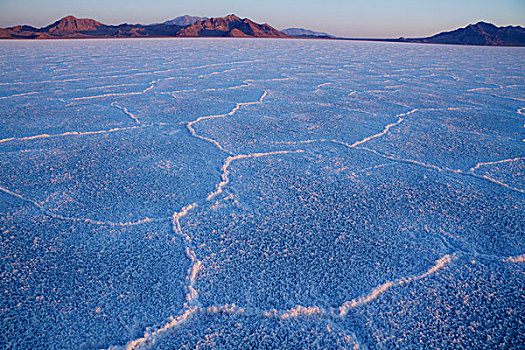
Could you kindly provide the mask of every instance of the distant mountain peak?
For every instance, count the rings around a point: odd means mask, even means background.
[[[483,29],[489,29],[489,30],[493,29],[497,29],[498,27],[491,23],[489,23],[482,21],[480,21],[474,24],[471,24],[465,28],[469,28],[475,27]]]
[[[239,21],[242,19],[237,16],[238,15],[232,14],[230,14],[226,16],[225,19],[231,21]]]
[[[60,19],[54,23],[44,28],[51,34],[58,34],[60,35],[68,33],[73,33],[81,31],[95,31],[98,27],[104,25],[99,22],[92,19],[86,18],[79,19],[71,15],[69,15]]]
[[[199,21],[205,20],[208,18],[206,17],[201,17],[188,15],[184,15],[162,23],[163,24],[169,25],[188,26],[193,24]]]
[[[480,21],[475,24],[473,25],[484,26],[497,27],[493,24],[488,22],[482,21]]]
[[[87,23],[101,25],[103,24],[99,22],[89,18],[78,18],[72,15],[68,15],[60,19],[51,25],[66,24],[70,23],[72,24],[76,24],[81,23],[79,24]]]

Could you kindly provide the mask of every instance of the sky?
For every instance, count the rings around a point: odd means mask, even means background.
[[[197,16],[220,17],[233,13],[242,18],[247,17],[259,23],[267,23],[278,29],[293,27],[301,27],[346,37],[375,38],[420,37],[432,35],[445,30],[450,30],[483,20],[498,25],[518,25],[525,26],[525,0],[189,0],[183,1],[171,0],[0,0],[0,27],[5,27],[24,24],[40,27],[45,26],[67,15],[73,15],[80,18],[92,18],[107,24],[135,23],[148,24],[161,22],[186,14]]]

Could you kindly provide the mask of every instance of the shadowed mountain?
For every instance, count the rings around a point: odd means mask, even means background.
[[[518,26],[514,26],[498,27],[492,24],[484,22],[479,22],[476,24],[471,24],[464,28],[461,28],[453,31],[445,32],[426,38],[418,38],[401,40],[401,41],[427,43],[448,44],[473,45],[498,46],[525,46],[525,28]]]
[[[172,23],[179,23],[192,22],[196,17],[185,16],[162,24],[144,25],[136,24],[106,25],[91,19],[78,19],[72,16],[67,16],[48,26],[41,28],[37,28],[30,26],[19,26],[0,29],[0,39],[49,39],[72,38],[112,38],[135,37],[230,37],[275,38],[288,38],[289,36],[266,24],[258,24],[246,18],[241,19],[233,14],[223,18],[215,18],[199,20],[189,25],[178,25]]]

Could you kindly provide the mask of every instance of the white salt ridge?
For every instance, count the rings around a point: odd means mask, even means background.
[[[521,115],[525,115],[525,107],[523,107],[519,109],[518,108],[517,113]],[[525,142],[525,139],[521,140],[524,142]],[[525,127],[525,124],[522,126]]]
[[[469,170],[472,172],[481,167],[482,166],[492,165],[504,163],[520,161],[521,160],[525,160],[525,157],[515,157],[517,158],[505,159],[496,161],[488,162],[484,162],[478,163],[473,167]]]
[[[173,231],[182,238],[185,246],[185,253],[191,264],[186,277],[188,281],[186,297],[186,302],[180,315],[172,319],[161,327],[152,332],[146,332],[143,337],[129,342],[125,347],[126,350],[136,350],[143,349],[154,343],[156,338],[163,333],[182,324],[192,315],[200,310],[200,304],[198,301],[198,292],[195,288],[195,283],[199,272],[202,266],[202,262],[197,259],[195,251],[190,248],[191,238],[182,231],[180,220],[188,214],[192,210],[196,208],[198,204],[194,203],[182,208],[181,212],[175,212],[172,216],[172,223]],[[116,349],[116,347],[112,347],[109,349]]]
[[[173,319],[162,327],[151,333],[147,333],[141,338],[132,341],[128,343],[125,347],[126,350],[138,350],[143,349],[150,345],[154,344],[156,337],[172,328],[176,327],[188,320],[190,317],[192,315],[198,311],[198,307],[194,306],[183,310],[182,314]],[[116,349],[113,347],[109,349]]]
[[[390,281],[383,284],[375,288],[371,293],[367,295],[344,303],[339,309],[339,314],[343,316],[347,315],[350,309],[357,307],[370,302],[378,298],[382,294],[394,287],[398,286],[425,278],[437,272],[447,266],[452,261],[452,257],[449,255],[445,255],[440,259],[436,261],[435,265],[425,272],[419,275],[408,277],[402,278],[394,281]]]
[[[465,90],[469,92],[480,91],[487,90],[496,89],[494,88],[489,88],[486,87],[482,88],[476,88]]]
[[[513,191],[523,194],[525,194],[525,190],[514,187],[507,184],[501,181],[495,179],[487,175],[479,175],[472,173],[468,174],[468,175],[488,181],[506,188]]]
[[[381,157],[392,161],[416,165],[435,170],[439,172],[451,172],[449,173],[471,176],[488,181],[513,191],[520,193],[525,194],[525,190],[514,187],[492,178],[487,175],[478,175],[472,172],[476,169],[476,167],[472,168],[470,173],[465,173],[460,169],[453,169],[446,167],[439,167],[435,165],[416,160],[399,158],[392,155],[388,155],[366,147],[358,147],[361,145],[373,139],[386,135],[392,127],[396,126],[403,122],[405,117],[416,112],[425,111],[456,110],[460,110],[463,108],[448,107],[450,108],[437,108],[415,109],[395,116],[399,118],[396,122],[386,125],[382,132],[372,135],[350,144],[343,141],[322,139],[284,142],[279,142],[282,144],[287,144],[291,145],[296,144],[304,144],[318,142],[330,142],[342,145],[346,147],[358,149],[370,152]],[[524,157],[510,159],[501,161],[498,162],[507,162],[520,160]],[[492,163],[481,163],[479,166],[491,164]]]
[[[138,126],[134,126],[117,128],[113,128],[108,130],[88,131],[74,131],[66,132],[59,134],[43,134],[24,137],[17,138],[15,137],[0,139],[0,143],[8,142],[13,141],[23,141],[39,139],[48,138],[52,138],[70,136],[82,136],[89,135],[104,134],[125,131],[131,130],[139,128],[145,128],[157,126],[163,126],[167,124],[163,123],[159,123],[157,124],[150,124]]]
[[[512,257],[507,258],[509,259],[504,259],[504,261],[516,263],[525,263],[525,254],[523,254],[518,256]]]
[[[136,124],[140,124],[140,120],[134,115],[130,112],[128,110],[126,107],[122,107],[115,102],[113,102],[112,101],[111,106],[116,108],[120,110],[125,114],[131,118]]]
[[[163,70],[147,71],[127,74],[107,75],[97,76],[93,76],[78,78],[74,78],[51,80],[50,79],[46,80],[26,81],[22,82],[4,82],[0,83],[0,86],[11,85],[34,84],[52,83],[75,82],[89,80],[95,80],[111,78],[123,78],[128,77],[150,75],[164,73],[168,73],[173,71],[186,70],[198,69],[218,66],[240,64],[244,64],[260,62],[263,60],[246,60],[244,61],[239,61],[219,63],[213,64],[203,65],[192,67],[188,67],[172,68]],[[171,77],[167,78],[161,78],[166,79],[180,78],[182,77]],[[15,97],[13,96],[8,96],[3,98]],[[34,93],[39,93],[37,92],[31,92]]]
[[[484,87],[474,88],[466,90],[467,92],[471,92],[489,90],[493,90],[497,89],[501,90],[505,89],[505,86],[495,83],[486,83],[490,85],[494,85],[494,87]],[[512,85],[508,86],[506,87],[511,87]]]
[[[276,318],[284,320],[293,318],[319,316],[334,317],[343,317],[347,315],[350,309],[360,306],[373,301],[390,289],[401,285],[421,280],[434,274],[448,266],[451,262],[453,257],[450,255],[445,255],[440,259],[427,271],[419,275],[401,278],[397,280],[387,282],[375,288],[369,294],[347,302],[338,308],[331,310],[327,310],[317,306],[297,306],[291,309],[285,310],[278,310],[274,309],[266,310],[246,309],[233,304],[228,304],[203,308],[196,305],[191,306],[187,304],[181,315],[173,319],[162,327],[151,333],[146,333],[143,337],[128,343],[125,348],[127,350],[139,350],[153,344],[158,337],[169,330],[179,326],[189,320],[190,316],[195,314],[197,316],[204,313],[211,314],[241,314],[254,315],[267,318]],[[354,334],[353,339],[358,349],[360,347]]]
[[[37,92],[26,92],[28,93],[13,94],[15,95],[4,96],[0,97],[0,101],[2,99],[6,99],[18,97],[23,97],[33,95],[39,93]]]
[[[235,68],[231,69],[227,69],[227,70],[213,72],[205,74],[199,75],[198,78],[203,78],[216,75],[223,74],[229,72],[234,71],[237,69]]]
[[[0,186],[0,191],[12,196],[20,199],[33,205],[43,212],[47,216],[61,220],[70,221],[80,223],[86,223],[94,225],[103,226],[107,226],[124,227],[140,225],[148,223],[157,222],[165,222],[170,219],[164,218],[146,218],[135,221],[123,222],[114,222],[102,221],[94,219],[88,218],[81,218],[65,216],[54,213],[47,209],[36,201],[23,196],[4,187]]]
[[[201,268],[202,262],[197,259],[195,251],[190,247],[191,241],[191,237],[183,232],[181,226],[180,220],[188,214],[189,212],[197,207],[197,203],[193,203],[182,208],[181,212],[175,212],[172,216],[172,223],[173,231],[183,239],[183,243],[186,247],[185,248],[185,252],[187,257],[190,261],[191,265],[188,271],[187,277],[188,283],[187,289],[188,289],[187,293],[186,298],[188,305],[193,305],[197,303],[198,294],[194,287],[196,279],[198,273]]]
[[[370,148],[359,146],[371,140],[385,135],[389,132],[391,128],[400,124],[405,120],[401,117],[407,116],[416,112],[425,111],[454,110],[460,110],[463,108],[437,108],[415,109],[395,116],[400,118],[396,122],[386,125],[384,129],[378,133],[364,138],[351,144],[346,142],[333,139],[332,140],[324,139],[315,139],[296,141],[287,141],[277,142],[280,144],[295,145],[322,142],[328,142],[342,145],[349,148],[363,150],[374,154],[380,157],[396,162],[415,165],[441,172],[446,172],[468,176],[470,176],[490,182],[518,193],[525,194],[525,190],[514,187],[492,178],[487,175],[478,175],[473,172],[477,167],[472,168],[468,174],[459,169],[454,169],[447,167],[440,167],[435,165],[412,159],[401,158],[383,153]],[[499,163],[515,161],[523,159],[523,157],[516,158],[500,161],[498,161]],[[483,165],[493,164],[491,163],[481,163],[477,168]]]
[[[263,314],[266,317],[270,317],[283,319],[303,317],[322,315],[326,315],[331,314],[324,309],[317,306],[313,306],[305,307],[299,305],[294,308],[287,310],[283,311],[279,311],[274,309],[268,311],[264,311]]]
[[[135,83],[125,83],[121,84],[117,84],[101,86],[97,86],[84,89],[79,89],[75,91],[82,91],[87,90],[85,91],[92,90],[97,90],[101,89],[118,87],[129,86],[136,86],[141,85],[143,84]]]
[[[2,82],[1,84],[0,82],[0,86],[16,85],[24,84],[24,82]]]
[[[439,167],[435,165],[411,159],[400,158],[382,153],[369,148],[363,147],[355,147],[358,149],[367,151],[377,155],[383,158],[398,162],[415,165],[435,170],[439,172],[448,172],[450,173],[473,177],[487,181],[518,193],[525,194],[525,190],[513,187],[498,180],[492,178],[486,175],[479,175],[472,172],[464,172],[460,169],[453,169],[446,167]],[[349,147],[351,146],[342,142],[335,142]]]
[[[344,303],[339,307],[333,310],[329,310],[316,306],[309,306],[305,307],[299,305],[294,308],[286,310],[279,310],[273,309],[261,312],[264,317],[273,317],[282,319],[312,316],[346,316],[351,308],[359,307],[376,299],[390,289],[398,286],[423,279],[432,275],[445,268],[451,263],[453,256],[449,255],[446,255],[435,262],[435,263],[430,269],[419,275],[401,278],[394,281],[388,281],[375,288],[368,294]]]
[[[454,110],[460,110],[463,108],[427,108],[425,109],[413,109],[409,111],[395,116],[398,117],[398,120],[385,126],[385,128],[380,132],[364,138],[351,144],[342,141],[331,139],[333,140],[323,139],[316,139],[297,141],[288,141],[279,142],[279,144],[290,144],[288,145],[299,144],[311,143],[320,142],[330,142],[340,144],[350,148],[358,148],[358,146],[371,140],[385,135],[389,132],[391,128],[400,124],[406,119],[402,118],[417,112],[426,111]]]
[[[158,94],[168,94],[172,95],[173,98],[178,98],[175,95],[175,94],[185,92],[195,92],[198,90],[194,89],[184,89],[182,90],[177,90],[169,92],[158,92]]]
[[[370,90],[362,91],[365,93],[395,93],[401,91],[398,89],[394,90]]]
[[[217,189],[213,192],[208,195],[207,200],[211,200],[212,199],[223,192],[223,188],[229,183],[229,178],[228,176],[230,173],[228,169],[232,161],[243,159],[261,157],[280,154],[301,153],[305,151],[299,150],[294,151],[278,151],[262,153],[242,154],[228,157],[221,168],[222,173],[221,177],[222,181],[217,185]]]
[[[141,92],[137,92],[117,93],[112,93],[97,95],[81,97],[70,98],[72,99],[69,99],[75,101],[80,100],[88,100],[101,98],[110,97],[126,96],[139,95],[143,94],[146,91],[139,91]]]
[[[193,121],[187,123],[186,125],[192,136],[196,137],[202,140],[209,142],[213,144],[222,151],[226,153],[229,153],[220,143],[215,140],[211,138],[199,135],[194,129],[193,125],[207,119],[224,118],[224,117],[231,116],[237,112],[242,106],[247,106],[251,105],[262,104],[265,97],[267,96],[268,92],[264,90],[264,92],[259,100],[254,102],[249,102],[237,103],[235,107],[229,112],[224,114],[200,117]]]
[[[197,203],[193,203],[182,208],[183,209],[179,212],[175,212],[172,216],[172,222],[173,228],[175,232],[176,233],[180,235],[187,241],[191,241],[190,237],[188,235],[184,235],[184,234],[181,227],[180,220],[185,216],[192,210],[197,207]]]
[[[152,81],[148,84],[150,85],[142,91],[143,94],[153,89],[156,83],[162,80],[163,79],[159,79]]]
[[[277,81],[283,81],[295,79],[292,77],[290,77],[285,74],[282,74],[283,78],[263,79],[256,79],[258,80],[250,79],[242,80],[242,84],[238,85],[221,88],[208,88],[198,91],[205,91],[203,92],[214,91],[219,91],[234,90],[254,86],[254,83],[262,82]],[[159,94],[171,94],[173,98],[177,98],[174,94],[185,92],[197,92],[197,89],[193,88],[194,89],[186,89],[178,90],[167,92],[156,92]]]
[[[262,62],[262,60],[245,60],[243,61],[239,61],[229,62],[210,64],[202,65],[193,67],[189,67],[181,68],[182,69],[196,69],[212,67],[227,65],[240,64],[254,63],[258,62]]]
[[[385,126],[384,130],[379,133],[370,136],[363,139],[359,141],[355,142],[351,145],[348,147],[355,147],[371,140],[382,136],[389,132],[390,128],[391,128],[398,125],[404,121],[404,120],[403,116],[407,116],[420,110],[414,109],[410,111],[402,114],[401,114],[395,116],[399,118],[396,122],[389,124]]]
[[[326,82],[328,83],[323,83],[316,86],[316,91],[315,89],[314,93],[318,93],[322,90],[319,88],[326,86],[334,84],[330,82]]]
[[[449,172],[457,174],[464,173],[459,169],[453,169],[446,167],[441,167],[412,159],[398,158],[392,155],[388,155],[372,149],[364,147],[353,147],[345,142],[337,141],[332,141],[350,148],[354,148],[366,151],[374,154],[386,159],[397,162],[416,165],[426,168],[435,170],[439,172]]]
[[[166,78],[162,78],[154,80],[148,83],[148,87],[147,87],[141,91],[135,92],[113,93],[104,94],[89,96],[71,98],[70,100],[74,101],[79,100],[86,100],[110,97],[117,96],[115,97],[122,96],[126,96],[141,95],[146,93],[153,89],[158,82],[165,80],[175,79],[181,77],[170,77]]]

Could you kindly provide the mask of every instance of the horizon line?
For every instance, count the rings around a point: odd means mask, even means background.
[[[502,24],[483,19],[478,19],[459,26],[441,30],[430,35],[412,36],[400,36],[394,35],[391,37],[373,37],[363,36],[357,37],[332,35],[329,31],[321,29],[312,29],[306,25],[302,26],[293,26],[280,29],[268,22],[261,22],[261,24],[267,24],[280,31],[292,28],[311,30],[315,32],[323,32],[332,36],[332,39],[371,40],[394,40],[403,38],[406,39],[421,39],[433,36],[444,32],[448,32],[467,27],[474,24],[485,23],[493,25],[497,27],[517,27],[524,28],[525,24]],[[241,19],[247,19],[251,20],[249,17],[239,16],[234,13],[229,13],[226,15],[217,17],[197,16],[185,14],[169,18],[160,22],[149,23],[139,22],[135,23],[125,22],[104,23],[98,20],[93,16],[78,16],[73,13],[69,13],[57,19],[46,25],[41,26],[24,23],[20,23],[12,26],[0,27],[2,29],[13,28],[19,26],[30,26],[34,28],[41,29],[60,21],[61,20],[68,17],[73,17],[76,19],[87,19],[95,21],[107,26],[132,25],[139,25],[146,26],[159,25],[171,20],[186,16],[193,17],[199,17],[209,19],[224,18],[230,16],[235,16]]]

